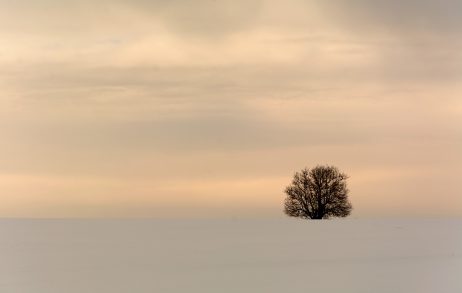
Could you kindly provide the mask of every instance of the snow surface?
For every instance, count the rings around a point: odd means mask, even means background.
[[[284,220],[35,220],[0,220],[0,292],[11,293],[86,293],[151,292],[342,292],[367,293],[394,292],[418,293],[433,292],[462,292],[462,220],[353,220],[307,221],[288,219]]]

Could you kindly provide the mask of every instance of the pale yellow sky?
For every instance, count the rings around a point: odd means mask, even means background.
[[[462,1],[420,1],[312,0],[212,1],[84,0],[0,0],[0,217],[282,217],[283,190],[296,170],[321,164],[333,164],[349,175],[350,198],[354,208],[352,217],[462,216],[462,98]]]

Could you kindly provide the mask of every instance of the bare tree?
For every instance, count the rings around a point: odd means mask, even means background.
[[[345,217],[349,215],[352,209],[351,203],[348,200],[348,191],[346,183],[347,175],[341,172],[335,166],[321,166],[319,165],[311,169],[305,168],[295,174],[291,184],[284,190],[287,195],[284,203],[285,205],[284,212],[289,216],[294,217],[298,217],[306,219],[326,219],[332,217]]]

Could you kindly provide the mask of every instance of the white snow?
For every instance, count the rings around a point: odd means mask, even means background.
[[[289,219],[285,220],[24,220],[0,220],[0,293],[50,293],[187,292],[330,292],[375,293],[386,292],[427,293],[462,293],[462,220],[353,220],[307,221]]]

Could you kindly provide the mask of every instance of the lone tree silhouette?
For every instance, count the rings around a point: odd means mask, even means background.
[[[335,166],[323,166],[319,165],[311,169],[305,168],[295,174],[291,184],[285,190],[287,196],[284,203],[284,212],[289,216],[294,217],[298,217],[306,219],[326,219],[332,217],[345,217],[349,215],[352,209],[351,203],[348,200],[348,191],[346,183],[347,175],[341,172]]]

